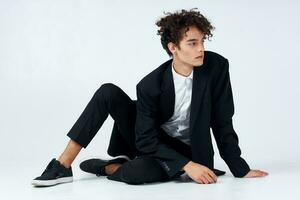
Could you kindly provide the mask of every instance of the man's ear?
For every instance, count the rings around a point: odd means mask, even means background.
[[[175,44],[173,42],[169,42],[167,45],[170,52],[173,54],[175,53],[177,48]]]

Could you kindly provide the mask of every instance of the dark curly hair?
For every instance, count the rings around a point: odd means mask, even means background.
[[[208,39],[213,36],[212,32],[215,28],[211,24],[196,8],[191,8],[193,9],[187,10],[182,9],[179,13],[178,11],[173,13],[167,12],[166,14],[164,11],[165,16],[159,19],[155,24],[160,28],[156,34],[161,36],[161,43],[163,47],[167,52],[170,57],[172,54],[166,45],[170,42],[173,42],[180,49],[179,43],[182,39],[184,34],[188,31],[190,26],[194,26],[198,28],[204,35],[204,39]]]

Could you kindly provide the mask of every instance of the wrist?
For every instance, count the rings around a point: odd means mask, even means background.
[[[185,165],[183,166],[182,170],[186,172],[186,169],[187,171],[189,167],[192,163],[192,161],[190,161]]]

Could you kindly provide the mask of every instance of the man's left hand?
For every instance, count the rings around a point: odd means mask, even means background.
[[[251,170],[243,177],[246,178],[250,178],[259,177],[263,177],[268,175],[268,173],[260,170]]]

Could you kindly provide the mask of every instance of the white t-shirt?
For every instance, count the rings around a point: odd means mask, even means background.
[[[190,145],[189,127],[190,119],[190,111],[192,94],[193,74],[193,70],[191,73],[188,77],[183,76],[179,74],[174,70],[174,66],[172,62],[172,73],[174,82],[175,96],[175,104],[173,116],[167,121],[163,124],[162,123],[161,127],[168,135],[181,141],[189,145]]]

